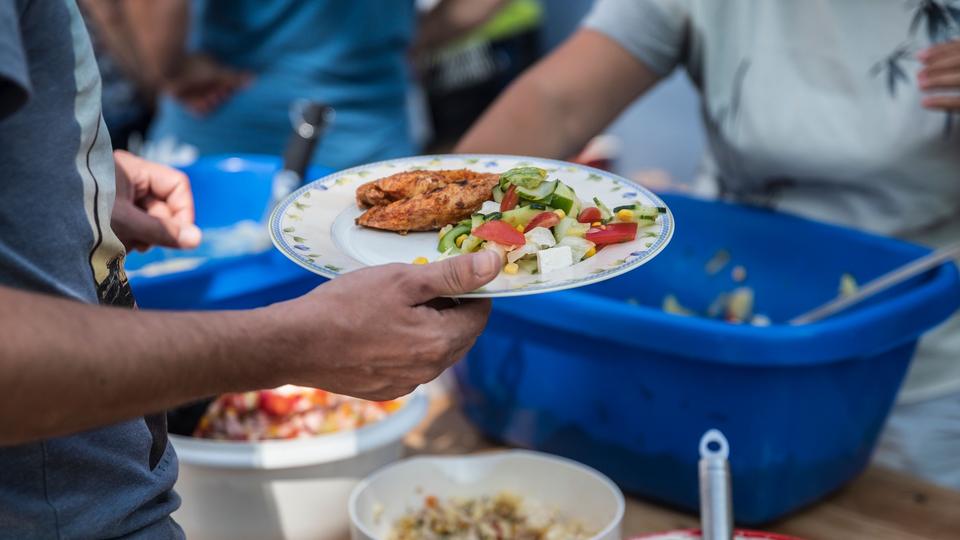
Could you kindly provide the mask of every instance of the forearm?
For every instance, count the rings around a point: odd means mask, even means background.
[[[152,95],[161,89],[164,83],[177,69],[185,55],[186,39],[189,22],[189,3],[185,0],[82,0],[82,4],[87,12],[91,14],[112,55],[120,62],[128,76],[136,80],[145,93]]]
[[[126,20],[132,34],[136,37],[137,47],[146,69],[152,74],[158,87],[166,80],[175,73],[186,54],[186,42],[189,25],[189,4],[187,0],[123,0]]]
[[[163,410],[207,395],[279,385],[286,375],[271,360],[284,357],[285,347],[270,309],[242,312],[192,313],[160,313],[94,306],[0,287],[0,444],[12,444],[70,433]]]
[[[506,92],[484,113],[459,142],[454,151],[458,153],[493,153],[527,155],[554,158],[563,158],[573,154],[590,136],[592,130],[587,127],[585,122],[574,123],[569,130],[562,121],[565,112],[563,104],[566,100],[549,85],[544,83],[543,78],[534,71],[523,76],[508,88]]]
[[[507,90],[467,133],[456,148],[456,152],[499,153],[520,154],[559,158],[566,158],[579,152],[591,137],[600,132],[619,115],[621,111],[658,81],[660,77],[607,37],[589,30],[581,30],[554,52],[531,69]]]
[[[120,65],[123,70],[131,77],[136,73],[139,60],[136,55],[136,51],[131,45],[131,38],[125,28],[125,22],[122,7],[118,2],[106,0],[80,0],[79,4],[82,9],[86,19],[93,26],[97,36],[101,39],[111,55]]]

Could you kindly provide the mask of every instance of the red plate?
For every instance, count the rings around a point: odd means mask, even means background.
[[[701,540],[700,529],[688,529],[682,530],[670,531],[633,537],[629,540]],[[734,540],[748,539],[769,540],[803,540],[799,538],[773,533],[757,531],[741,530],[736,530]]]

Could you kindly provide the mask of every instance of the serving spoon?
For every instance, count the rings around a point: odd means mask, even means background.
[[[853,294],[838,297],[789,321],[793,325],[809,324],[822,320],[874,296],[879,293],[960,256],[960,241],[932,252],[897,268],[865,284]]]

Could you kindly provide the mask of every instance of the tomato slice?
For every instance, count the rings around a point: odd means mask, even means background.
[[[524,230],[525,233],[537,227],[550,228],[560,222],[560,218],[554,211],[545,211],[533,217]]]
[[[601,211],[596,207],[589,207],[582,209],[577,218],[578,222],[583,223],[593,223],[601,220],[602,216]]]
[[[517,205],[519,201],[519,196],[517,193],[515,185],[511,184],[501,200],[500,209],[501,212],[505,212],[514,209]]]
[[[495,220],[484,223],[474,230],[472,234],[479,238],[499,244],[506,247],[518,247],[525,244],[526,240],[523,234],[507,223],[501,220]]]
[[[638,227],[637,223],[613,223],[597,228],[592,228],[587,231],[585,236],[586,240],[591,241],[599,247],[607,245],[632,241],[636,238]]]
[[[280,417],[285,416],[291,413],[298,396],[289,396],[281,395],[268,391],[261,391],[259,398],[260,408],[269,415]]]

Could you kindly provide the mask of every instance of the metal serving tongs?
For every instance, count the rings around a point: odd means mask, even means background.
[[[892,287],[953,259],[960,256],[960,243],[955,243],[932,252],[897,268],[865,284],[855,293],[848,296],[841,296],[819,307],[790,320],[790,324],[796,325],[809,324],[821,320],[848,308]]]
[[[290,106],[290,115],[293,131],[285,152],[282,169],[274,175],[271,191],[271,198],[262,221],[266,222],[275,206],[302,184],[314,150],[327,125],[333,120],[335,113],[332,108],[319,103],[299,99]]]
[[[729,449],[727,440],[719,430],[711,429],[705,433],[701,439],[699,449],[700,456],[699,470],[700,503],[702,540],[733,540],[733,520],[731,478],[728,459]]]

